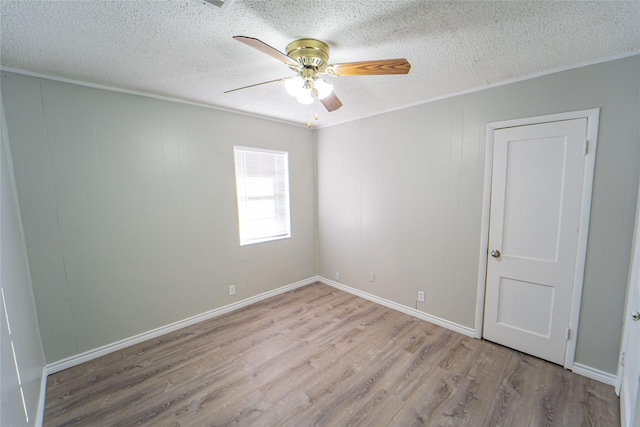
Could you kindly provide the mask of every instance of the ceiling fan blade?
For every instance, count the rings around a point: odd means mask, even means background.
[[[299,63],[285,54],[272,47],[258,39],[249,37],[241,36],[233,36],[234,39],[239,41],[264,53],[290,66],[299,67],[300,65]]]
[[[254,87],[267,84],[272,83],[278,82],[291,79],[289,78],[291,77],[285,77],[287,78],[282,78],[274,80],[259,83],[246,86],[226,91],[223,93],[228,93],[237,91]]]
[[[404,58],[398,58],[400,59],[380,60],[346,63],[329,65],[328,70],[328,74],[336,76],[354,76],[377,75],[408,74],[411,68],[411,64]]]
[[[341,101],[333,91],[332,93],[320,101],[329,113],[330,112],[335,111],[343,106],[343,103]]]

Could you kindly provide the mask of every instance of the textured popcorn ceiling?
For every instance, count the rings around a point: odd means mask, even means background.
[[[4,68],[24,71],[186,100],[302,124],[317,110],[321,119],[313,125],[323,126],[347,121],[399,108],[454,93],[538,73],[640,52],[640,1],[570,2],[525,1],[503,2],[439,2],[398,0],[376,1],[329,0],[313,1],[279,1],[235,0],[225,11],[198,0],[164,1],[4,1],[0,2],[0,65]],[[282,51],[290,41],[305,37],[321,39],[331,45],[331,63],[404,57],[412,63],[412,70],[408,76],[379,76],[328,78],[344,105],[342,109],[329,114],[320,106],[302,106],[285,92],[281,82],[223,95],[226,90],[292,75],[288,68],[274,59],[232,39],[234,35],[253,36]]]

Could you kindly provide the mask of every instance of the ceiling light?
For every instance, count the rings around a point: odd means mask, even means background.
[[[296,97],[301,93],[303,89],[304,81],[301,76],[295,76],[285,81],[284,85],[286,90],[291,96]]]
[[[296,98],[299,103],[307,105],[310,104],[314,102],[314,98],[311,94],[311,90],[307,89],[302,89]]]
[[[319,78],[308,78],[306,79],[299,75],[286,80],[284,84],[287,92],[290,95],[296,98],[298,102],[307,105],[313,103],[315,98],[322,100],[331,94],[334,86]]]
[[[316,91],[317,98],[321,100],[325,98],[330,95],[333,89],[333,85],[330,84],[326,82],[322,79],[321,78],[317,78],[314,83],[314,88]]]

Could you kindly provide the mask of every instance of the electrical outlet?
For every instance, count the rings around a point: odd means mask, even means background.
[[[425,301],[425,296],[424,291],[418,291],[418,301],[423,302]]]
[[[371,282],[375,282],[375,273],[371,272],[369,276],[369,281]]]
[[[340,279],[340,274],[339,272],[335,272],[335,280],[339,281]]]
[[[229,288],[229,295],[235,295],[236,293],[235,285],[230,285]]]

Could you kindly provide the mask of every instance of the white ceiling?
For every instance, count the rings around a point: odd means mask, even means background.
[[[640,52],[640,1],[553,2],[541,1],[484,2],[441,2],[406,0],[368,1],[335,0],[291,1],[236,0],[224,10],[198,0],[164,1],[27,1],[0,0],[0,67],[185,100],[305,125],[316,110],[320,118],[313,126],[325,126],[385,112],[452,94],[536,74]],[[329,114],[320,106],[302,106],[286,93],[281,82],[225,94],[226,90],[293,75],[286,65],[231,38],[235,35],[255,37],[283,52],[289,42],[299,38],[317,38],[331,45],[331,63],[405,57],[412,63],[410,75],[328,78],[345,107]]]

